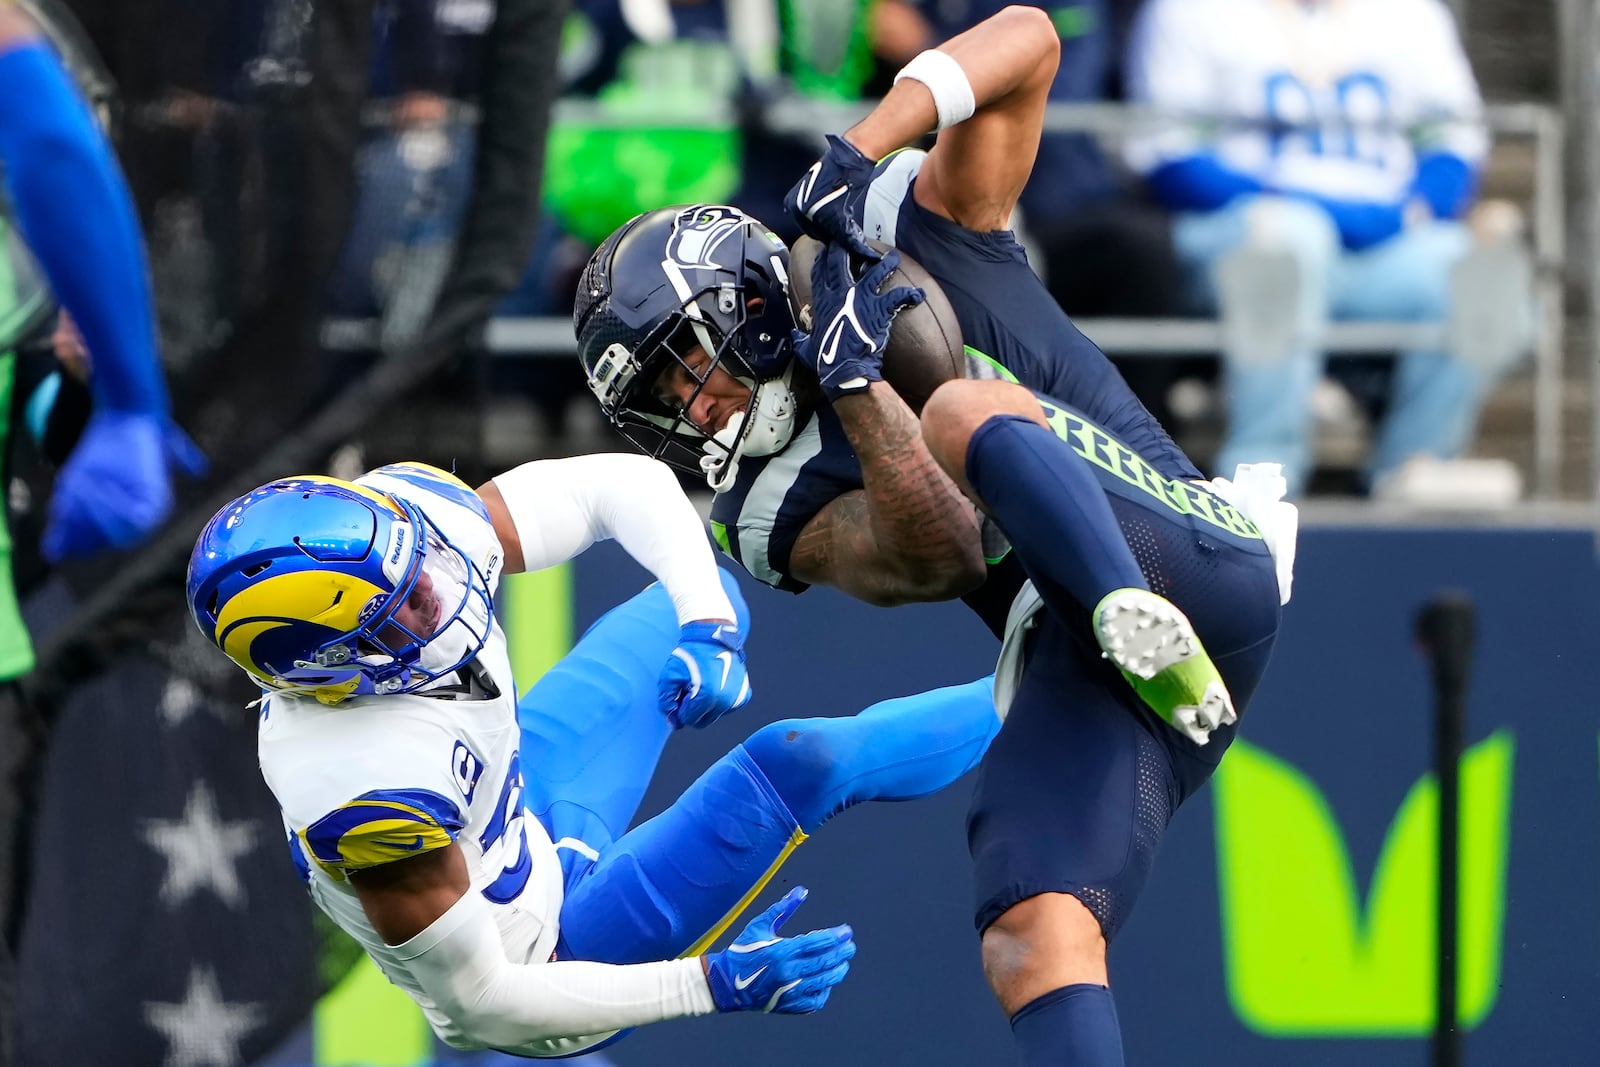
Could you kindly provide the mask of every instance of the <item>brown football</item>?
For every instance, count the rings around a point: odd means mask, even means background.
[[[945,381],[966,376],[966,363],[960,326],[950,302],[937,281],[907,254],[901,251],[899,265],[879,291],[905,285],[922,288],[927,296],[922,304],[898,312],[893,321],[883,363],[884,377],[914,412],[919,412],[931,393]],[[796,240],[789,257],[789,296],[797,324],[808,333],[813,327],[811,312],[811,270],[822,244],[807,235]],[[874,240],[869,243],[881,251],[888,251],[890,246]]]

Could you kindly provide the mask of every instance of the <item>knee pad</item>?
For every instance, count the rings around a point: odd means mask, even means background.
[[[848,763],[840,751],[841,735],[851,721],[847,719],[790,719],[772,723],[755,732],[744,743],[745,752],[761,771],[803,830],[809,833],[834,812],[839,801],[834,778],[840,767]]]

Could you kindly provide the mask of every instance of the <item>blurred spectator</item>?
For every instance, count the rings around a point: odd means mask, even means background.
[[[1471,207],[1486,146],[1479,94],[1449,10],[1438,0],[1151,0],[1136,22],[1126,63],[1130,96],[1159,110],[1192,114],[1193,121],[1162,122],[1129,142],[1128,157],[1159,201],[1174,211],[1173,238],[1197,301],[1223,316],[1229,424],[1214,470],[1228,474],[1239,461],[1282,461],[1293,490],[1303,489],[1311,463],[1312,396],[1323,370],[1322,336],[1328,319],[1428,322],[1448,318],[1453,272],[1513,322],[1527,316],[1513,258],[1487,259],[1488,271],[1459,269],[1474,243],[1464,219]],[[1458,352],[1408,351],[1399,357],[1368,478],[1376,488],[1414,457],[1455,458],[1467,444],[1486,393],[1522,347],[1513,330]]]
[[[1046,131],[1041,139],[1037,160],[1019,202],[1021,228],[1035,265],[1057,302],[1072,316],[1168,316],[1182,313],[1181,275],[1173,250],[1167,213],[1148,201],[1141,187],[1107,158],[1094,134]],[[1110,101],[1118,80],[1118,23],[1125,19],[1126,0],[1083,0],[1045,6],[1061,38],[1061,61],[1049,97],[1051,105]],[[878,0],[872,11],[873,47],[888,76],[918,53],[975,25],[1007,5],[1001,0]],[[1160,420],[1169,420],[1164,394],[1175,372],[1170,361],[1143,356],[1117,362],[1129,384]]]
[[[240,316],[256,310],[280,267],[286,206],[275,201],[263,174],[284,165],[282,145],[260,150],[259,117],[247,109],[269,71],[277,78],[290,66],[281,58],[268,62],[267,47],[284,35],[268,33],[278,0],[144,0],[136,6],[111,0],[69,0],[95,51],[103,58],[116,87],[119,155],[125,165],[149,244],[164,362],[181,377],[192,361],[210,352],[236,328]],[[173,27],[181,27],[182,49],[173,45]]]
[[[806,96],[845,101],[859,100],[873,72],[875,37],[882,0],[779,0],[776,6],[780,25],[779,66],[788,84],[796,92]]]
[[[731,43],[724,5],[714,0],[651,3],[614,0],[584,0],[577,5],[586,33],[592,35],[595,58],[574,86],[573,95],[592,96],[598,110],[597,118],[562,122],[553,133],[545,196],[566,231],[593,247],[617,225],[640,212],[667,203],[725,200],[737,185],[742,154],[734,104],[742,84],[741,66]]]
[[[474,100],[480,87],[483,40],[493,22],[494,0],[383,0],[375,6],[372,84],[373,117],[357,163],[359,193],[355,214],[329,294],[329,309],[336,314],[381,318],[383,343],[393,344],[413,337],[427,318],[450,264],[458,232],[470,204],[477,122],[459,106]]]
[[[669,203],[731,202],[755,211],[762,189],[773,204],[815,154],[809,146],[783,157],[791,163],[777,164],[775,142],[749,127],[751,92],[773,78],[778,48],[776,10],[765,0],[577,0],[564,36],[561,71],[568,99],[585,102],[589,109],[558,120],[551,129],[540,230],[522,284],[501,304],[500,315],[569,316],[578,273],[602,238],[634,215]],[[492,370],[491,452],[505,463],[527,458],[530,446],[536,453],[594,448],[608,432],[595,421],[581,375],[568,360],[497,361]],[[752,162],[758,174],[772,173],[771,181],[750,181]],[[584,424],[574,430],[568,417],[575,411]],[[512,428],[505,434],[493,432],[501,423]],[[552,438],[569,438],[552,449]],[[536,416],[522,398],[532,400]]]

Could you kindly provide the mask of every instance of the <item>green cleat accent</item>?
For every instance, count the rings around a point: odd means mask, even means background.
[[[1093,628],[1104,657],[1112,661],[1145,703],[1177,730],[1196,743],[1204,746],[1215,728],[1238,721],[1227,687],[1183,612],[1168,600],[1147,590],[1126,587],[1107,594],[1093,612]]]

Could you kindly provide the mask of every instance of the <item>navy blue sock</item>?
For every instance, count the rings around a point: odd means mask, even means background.
[[[976,766],[1001,725],[993,706],[992,676],[973,682],[880,702],[854,716],[782,720],[767,725],[748,738],[743,747],[770,782],[803,831],[809,833],[837,813],[859,802],[911,800],[935,792]]]
[[[18,224],[59,300],[75,320],[93,360],[92,384],[97,409],[160,415],[167,410],[167,395],[157,359],[150,288],[141,233],[129,191],[106,139],[48,44],[28,43],[0,53],[0,153]]]
[[[1124,1057],[1114,1000],[1109,988],[1097,984],[1079,983],[1053,990],[1027,1003],[1010,1020],[1022,1067],[1123,1067]]]
[[[1048,601],[1061,590],[1090,611],[1115,588],[1149,588],[1096,475],[1087,462],[1047,428],[1023,416],[997,415],[984,422],[970,437],[966,458],[966,472],[969,483],[1010,540],[1024,567]]]

